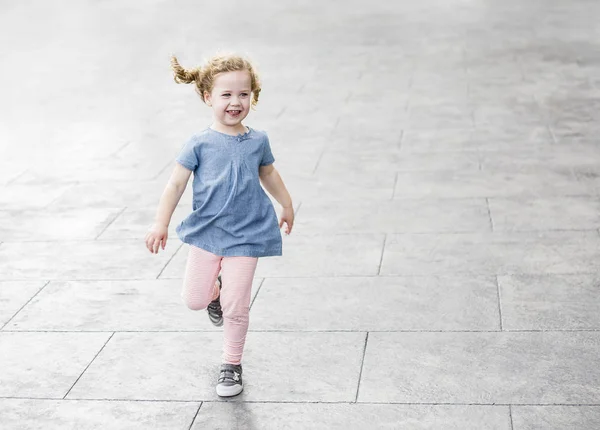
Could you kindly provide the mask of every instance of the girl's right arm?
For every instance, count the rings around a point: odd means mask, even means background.
[[[145,239],[146,246],[151,253],[157,254],[160,247],[165,248],[168,235],[168,227],[173,213],[186,187],[192,171],[187,169],[177,162],[171,176],[160,199],[157,212],[154,223],[149,229]]]

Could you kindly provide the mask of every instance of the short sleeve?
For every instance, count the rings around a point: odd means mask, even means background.
[[[176,161],[184,167],[192,171],[195,171],[199,165],[199,161],[197,140],[193,136],[184,145],[176,159]]]
[[[265,133],[265,136],[263,146],[263,155],[260,164],[260,166],[266,166],[274,163],[275,159],[272,153],[268,137]]]

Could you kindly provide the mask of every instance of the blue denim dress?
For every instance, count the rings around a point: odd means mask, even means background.
[[[282,255],[282,239],[274,207],[260,184],[258,167],[272,164],[274,160],[266,133],[249,128],[248,133],[231,136],[209,128],[191,137],[184,146],[177,158],[177,162],[193,172],[193,212],[179,224],[176,230],[180,239],[184,242],[220,256],[238,256],[261,257]]]

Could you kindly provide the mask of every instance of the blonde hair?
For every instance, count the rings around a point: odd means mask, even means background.
[[[176,83],[195,83],[196,91],[200,96],[203,102],[207,103],[204,96],[205,91],[210,93],[213,89],[215,78],[220,73],[236,71],[248,71],[251,79],[252,107],[256,107],[261,89],[261,85],[255,69],[249,60],[234,54],[229,54],[225,55],[217,55],[208,60],[205,65],[191,69],[184,69],[179,63],[174,54],[171,58],[171,66],[174,72],[174,79]]]

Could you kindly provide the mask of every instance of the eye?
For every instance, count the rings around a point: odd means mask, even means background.
[[[230,95],[230,93],[223,93],[222,96],[225,97],[229,97]]]
[[[247,97],[249,94],[245,92],[244,92],[240,94],[242,97]]]

